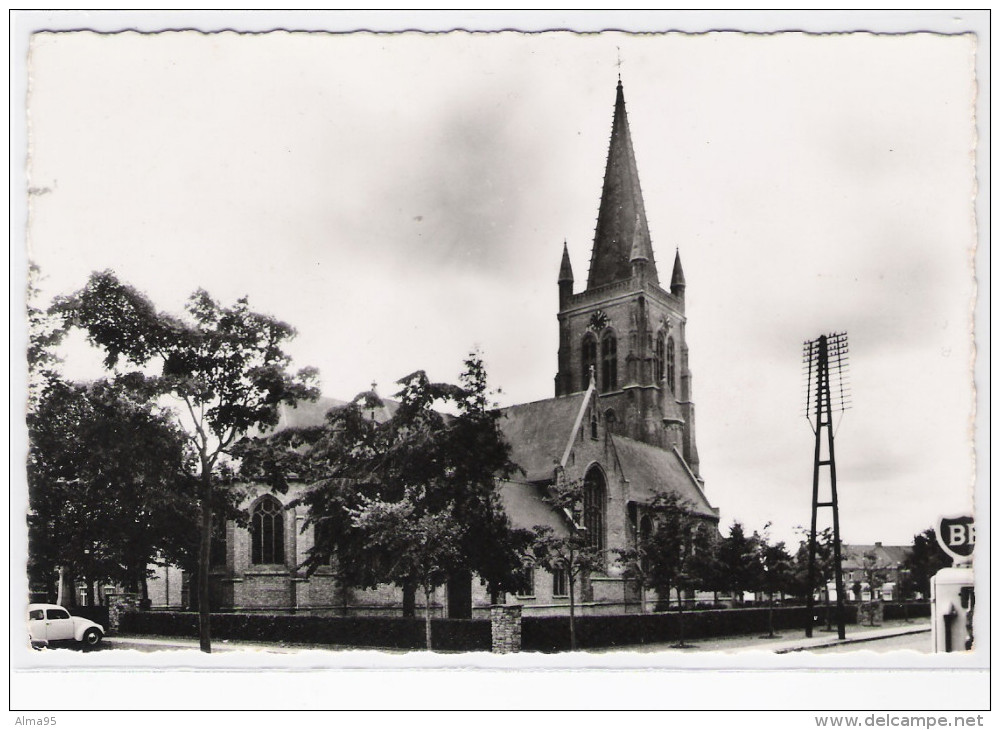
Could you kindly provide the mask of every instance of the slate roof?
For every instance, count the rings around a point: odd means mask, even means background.
[[[623,88],[619,80],[617,88],[613,124],[587,285],[588,289],[630,278],[632,274],[630,260],[633,246],[637,239],[648,260],[647,273],[649,281],[658,285],[658,278],[625,106]]]
[[[879,544],[843,544],[841,550],[843,567],[853,569],[860,569],[864,567],[864,558],[865,554],[874,552],[876,556],[876,567],[881,568],[891,567],[902,564],[906,559],[912,549],[912,546],[887,546]]]
[[[567,536],[569,532],[567,520],[563,518],[548,504],[543,501],[544,488],[540,486],[521,482],[508,481],[501,484],[500,489],[501,502],[514,528],[531,529],[539,525],[551,526],[557,536]]]
[[[571,440],[574,423],[584,401],[585,392],[503,408],[500,426],[513,451],[512,460],[524,470],[524,480],[531,482],[551,480],[567,445]]]
[[[711,506],[695,479],[675,449],[662,449],[615,434],[612,438],[624,475],[629,481],[632,501],[643,503],[651,502],[658,491],[672,491],[689,503],[697,514],[717,519],[719,515],[718,510]]]

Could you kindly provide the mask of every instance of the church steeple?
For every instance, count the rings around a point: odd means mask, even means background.
[[[648,281],[658,285],[658,276],[654,259],[626,111],[622,83],[618,82],[610,144],[587,285],[589,289],[629,278],[632,274],[633,246],[638,242],[648,260],[646,268]]]
[[[609,432],[663,449],[676,449],[697,478],[699,466],[695,438],[694,407],[686,337],[685,279],[678,252],[671,274],[669,292],[660,287],[630,133],[622,86],[619,79],[609,150],[587,284],[583,291],[573,292],[573,275],[565,243],[559,275],[559,345],[555,392],[558,397],[586,391],[593,381]]]

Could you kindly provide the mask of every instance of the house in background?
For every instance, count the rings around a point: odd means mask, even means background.
[[[875,570],[881,583],[882,600],[902,600],[901,584],[906,560],[912,550],[912,546],[884,546],[880,541],[870,545],[842,545],[842,568],[845,591],[851,600],[860,601],[872,600],[870,586],[868,580],[868,571]],[[856,583],[860,585],[860,591],[853,590]],[[832,596],[835,601],[836,596],[834,587]]]

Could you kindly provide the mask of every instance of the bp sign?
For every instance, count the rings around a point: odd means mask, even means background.
[[[967,563],[971,560],[975,545],[975,529],[974,518],[970,516],[952,516],[950,517],[941,517],[938,522],[936,533],[937,540],[942,549],[957,563]]]

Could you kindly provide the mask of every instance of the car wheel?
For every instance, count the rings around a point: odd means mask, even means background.
[[[86,646],[91,647],[97,646],[102,641],[102,633],[96,629],[92,628],[86,631],[83,636],[83,642]]]

